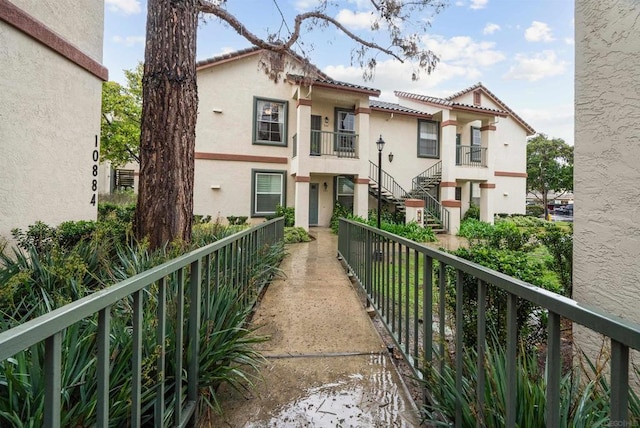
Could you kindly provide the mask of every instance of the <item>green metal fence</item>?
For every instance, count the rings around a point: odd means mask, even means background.
[[[628,426],[629,372],[629,349],[640,349],[640,326],[575,301],[457,257],[357,222],[341,219],[339,227],[339,254],[366,293],[369,304],[373,306],[412,368],[416,377],[422,377],[422,372],[434,367],[442,373],[445,361],[435,355],[445,355],[447,339],[452,342],[455,350],[455,381],[457,390],[462,391],[465,347],[462,334],[445,331],[445,325],[463,326],[463,286],[465,275],[474,278],[477,285],[477,367],[476,404],[479,409],[483,408],[487,319],[485,303],[488,289],[495,287],[507,293],[506,328],[507,382],[505,426],[515,427],[517,397],[516,391],[517,321],[516,314],[519,301],[528,301],[548,312],[546,339],[547,347],[546,426],[560,427],[561,339],[560,320],[566,318],[608,338],[611,345],[611,397],[610,426]],[[452,277],[450,286],[455,288],[455,313],[448,313],[445,305],[447,280]],[[461,404],[458,398],[456,412],[456,426],[461,426]]]
[[[246,305],[253,305],[270,277],[270,272],[259,273],[262,253],[283,242],[284,218],[278,218],[233,235],[191,252],[13,328],[0,333],[0,364],[5,364],[20,352],[27,351],[44,342],[44,427],[60,427],[61,392],[65,389],[61,375],[62,361],[69,350],[62,348],[62,338],[68,328],[93,317],[97,318],[96,359],[97,395],[96,426],[109,427],[110,363],[116,350],[111,343],[110,325],[113,307],[122,304],[131,309],[132,363],[132,392],[130,399],[132,428],[141,426],[143,383],[150,383],[155,395],[153,426],[161,426],[167,422],[174,426],[182,427],[195,422],[197,415],[199,365],[198,361],[201,323],[209,318],[207,309],[221,284],[233,287]],[[153,379],[144,379],[142,350],[143,344],[143,322],[155,324],[155,370]],[[157,302],[155,319],[143,319],[143,305],[147,304],[149,294],[153,294]],[[175,346],[171,353],[166,352],[170,333],[167,328],[169,318],[178,326],[170,340]],[[176,382],[172,390],[166,390],[166,378],[173,375]],[[173,358],[174,373],[166,373],[168,355]],[[170,409],[165,402],[168,394],[172,396]],[[170,311],[167,305],[168,301],[172,302]]]

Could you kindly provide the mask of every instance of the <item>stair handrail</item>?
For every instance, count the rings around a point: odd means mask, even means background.
[[[418,187],[423,187],[420,183],[426,179],[433,179],[438,177],[438,181],[441,175],[442,171],[442,161],[440,161],[435,164],[418,175],[412,179],[412,187],[415,191]]]
[[[434,217],[441,223],[443,228],[448,231],[449,229],[449,218],[450,214],[448,209],[443,206],[437,199],[427,192],[421,192],[419,197],[425,202],[425,209],[426,213]]]
[[[407,198],[408,192],[400,185],[396,181],[393,176],[382,170],[382,183],[378,183],[378,165],[371,161],[370,162],[369,180],[372,180],[385,191],[392,194],[395,199],[399,200],[403,200]]]

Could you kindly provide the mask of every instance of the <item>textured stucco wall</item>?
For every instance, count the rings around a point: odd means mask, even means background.
[[[284,81],[274,85],[258,67],[258,55],[248,57],[198,71],[198,90],[199,96],[198,119],[196,127],[196,152],[237,155],[267,156],[288,159],[287,163],[264,163],[240,161],[226,161],[197,159],[195,165],[194,190],[194,214],[210,215],[214,218],[232,216],[249,216],[251,211],[251,189],[252,169],[287,171],[287,206],[294,206],[294,183],[290,174],[292,150],[291,140],[296,131],[296,104],[292,97],[292,86]],[[252,144],[254,96],[280,100],[288,102],[287,137],[288,145],[284,147]],[[220,189],[212,190],[210,185],[220,185]],[[263,222],[263,217],[252,221]],[[213,112],[221,109],[221,113]]]
[[[9,0],[15,5],[42,23],[97,62],[102,62],[104,23],[104,0],[93,0],[82,2],[82,7],[77,0]]]
[[[101,80],[28,36],[3,22],[0,22],[0,99],[0,215],[0,236],[8,237],[13,226],[23,228],[38,220],[54,225],[66,220],[95,219],[96,207],[90,204],[92,195],[93,165],[92,154],[95,142],[100,130]],[[103,1],[95,1],[78,8],[69,1],[48,1],[15,1],[14,3],[63,37],[71,44],[84,47],[83,52],[97,60],[101,60]]]
[[[640,4],[631,0],[577,0],[576,5],[576,77],[575,176],[574,295],[576,300],[596,306],[627,319],[640,323],[640,307],[637,302],[640,291],[640,190],[640,170],[638,162],[640,158],[640,72]],[[577,345],[585,348],[599,348],[600,341],[578,326],[574,335]]]
[[[376,137],[375,141],[381,134],[385,142],[382,159],[382,169],[394,177],[397,182],[407,191],[411,190],[412,181],[414,177],[437,163],[440,159],[417,157],[418,118],[394,113],[392,118],[391,113],[375,111],[370,115],[370,134]],[[374,146],[370,153],[370,161],[378,164],[378,150]],[[389,162],[388,156],[391,151],[394,155],[393,161]]]

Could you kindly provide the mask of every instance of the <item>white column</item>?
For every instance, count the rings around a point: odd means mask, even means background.
[[[307,99],[301,99],[297,100],[296,113],[297,157],[297,169],[291,172],[296,174],[299,176],[309,176],[310,135],[311,129],[311,100]]]
[[[368,216],[369,202],[369,180],[366,176],[364,177],[360,177],[355,179],[354,200],[354,206],[353,210],[355,215],[362,217],[366,219]]]
[[[494,208],[495,188],[495,184],[489,183],[480,183],[480,220],[487,223],[494,224]]]
[[[472,182],[468,181],[460,183],[461,191],[461,216],[463,216],[470,207],[471,191]]]
[[[456,173],[455,166],[456,152],[456,141],[457,125],[455,113],[448,110],[443,110],[442,113],[440,150],[440,158],[442,162],[442,180],[440,188],[440,201],[455,201]]]
[[[309,185],[310,177],[295,176],[295,227],[301,227],[308,231],[309,229]]]

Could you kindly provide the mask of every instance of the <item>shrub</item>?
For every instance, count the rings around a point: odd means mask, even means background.
[[[556,272],[564,289],[564,294],[569,297],[572,297],[573,250],[573,227],[570,223],[569,231],[564,230],[554,223],[547,222],[543,231],[537,235],[538,240],[547,247],[552,257],[552,261],[549,265],[550,269]]]
[[[266,220],[270,220],[281,217],[284,217],[285,227],[294,227],[295,223],[295,208],[291,207],[284,207],[280,205],[277,205],[274,215],[270,215],[266,217]]]
[[[344,206],[338,202],[335,203],[330,223],[332,231],[337,234],[339,226],[339,219],[344,218],[355,219],[354,214],[353,216],[352,210]]]
[[[284,234],[284,239],[285,243],[291,243],[308,242],[312,240],[308,233],[304,228],[300,227],[285,227]]]
[[[97,223],[93,221],[68,221],[60,224],[56,229],[56,235],[58,244],[64,248],[71,248],[80,243],[78,242],[91,240],[97,226]]]
[[[36,223],[28,226],[27,231],[24,231],[18,228],[14,228],[11,232],[13,237],[17,242],[18,246],[26,250],[33,247],[37,252],[41,252],[49,250],[56,244],[56,237],[55,228],[52,227],[38,220]]]
[[[477,220],[478,219],[468,218],[461,223],[458,235],[467,239],[471,245],[474,245],[484,241],[488,240],[493,232],[493,227],[491,224]]]
[[[472,219],[479,220],[480,218],[480,208],[476,205],[471,203],[469,208],[465,213],[462,219],[463,221],[468,219]]]
[[[545,270],[542,262],[534,261],[524,252],[505,249],[496,249],[481,245],[477,245],[470,248],[461,248],[452,252],[452,254],[478,264],[554,292],[562,292],[555,283],[549,280],[544,274]],[[486,304],[487,325],[496,325],[496,332],[501,339],[506,338],[506,316],[507,294],[493,286],[487,289],[487,302],[478,302],[477,285],[477,280],[467,275],[463,275],[463,314],[464,322],[463,329],[465,346],[475,346],[477,337],[476,324],[478,304]],[[517,319],[520,336],[525,337],[537,338],[543,325],[532,321],[534,304],[519,298],[517,309]],[[455,285],[455,271],[451,268],[448,272],[447,304],[451,310],[455,311],[456,290]]]
[[[526,215],[536,217],[540,217],[544,215],[544,207],[539,205],[528,205],[526,208]]]

